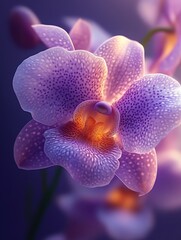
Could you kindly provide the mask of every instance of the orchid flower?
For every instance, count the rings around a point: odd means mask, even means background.
[[[65,239],[96,239],[104,234],[105,236],[115,240],[117,239],[122,240],[128,239],[131,240],[139,239],[145,237],[151,230],[154,224],[154,218],[153,213],[149,207],[145,203],[145,199],[140,198],[137,193],[131,191],[123,186],[115,178],[110,185],[103,188],[101,193],[96,189],[89,193],[90,189],[88,189],[85,193],[84,188],[81,193],[81,188],[68,194],[61,195],[57,200],[58,205],[61,210],[66,213],[68,225],[65,229],[64,233]]]
[[[179,54],[181,50],[181,24],[180,26],[181,18],[181,4],[179,0],[146,0],[148,1],[141,0],[139,4],[139,10],[140,14],[145,21],[153,28],[160,26],[161,27],[165,27],[170,29],[170,31],[158,33],[155,37],[154,45],[155,53],[150,63],[148,70],[148,72],[160,72],[172,75],[180,63],[181,61],[181,55]]]
[[[180,1],[176,0],[165,0],[161,1],[157,0],[153,1],[140,1],[140,13],[149,25],[153,27],[157,25],[169,27],[173,29],[173,31],[169,33],[160,33],[155,39],[154,43],[157,54],[154,58],[150,60],[150,69],[148,66],[148,71],[153,72],[157,71],[170,74],[174,74],[177,67],[180,62],[181,36],[181,29],[180,25],[181,15],[181,5]],[[181,150],[181,126],[179,126],[169,133],[160,143],[156,148],[157,155],[158,161],[158,174],[156,183],[153,191],[150,195],[150,202],[158,208],[169,210],[181,207],[181,190],[180,192],[181,176],[180,166],[181,156],[180,154]],[[150,10],[151,6],[154,10]]]
[[[156,182],[153,191],[149,195],[149,200],[152,205],[157,208],[163,210],[167,210],[180,209],[181,207],[181,164],[181,125],[168,134],[166,138],[162,140],[156,148],[158,160],[158,173]]]
[[[179,125],[181,121],[181,88],[179,83],[171,77],[161,74],[152,74],[144,75],[144,49],[139,43],[122,36],[115,36],[103,43],[93,54],[84,50],[75,50],[74,46],[69,35],[62,29],[55,26],[35,25],[34,28],[40,39],[50,48],[26,59],[18,68],[13,79],[14,90],[23,110],[30,112],[33,118],[21,131],[16,140],[14,150],[15,161],[20,168],[27,169],[38,169],[56,165],[64,167],[77,182],[88,187],[107,186],[116,174],[127,187],[142,194],[149,192],[152,188],[155,181],[157,168],[156,156],[154,148],[171,130]]]
[[[163,155],[159,155],[158,174],[156,182],[153,190],[150,194],[149,197],[149,201],[153,207],[154,207],[161,210],[168,211],[179,209],[181,209],[181,187],[180,189],[181,183],[181,152],[179,152],[171,150],[173,151],[166,151],[161,154]]]

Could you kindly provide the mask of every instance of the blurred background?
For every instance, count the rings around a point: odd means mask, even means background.
[[[1,201],[0,207],[1,219],[0,239],[5,240],[20,240],[26,239],[25,236],[29,223],[29,216],[32,210],[36,208],[42,193],[41,184],[41,175],[40,171],[27,171],[19,170],[16,165],[13,158],[13,145],[16,137],[23,126],[27,123],[30,118],[29,114],[22,111],[12,88],[12,82],[13,76],[18,65],[26,58],[45,48],[42,46],[32,49],[22,49],[15,44],[10,36],[8,19],[10,11],[15,5],[23,5],[33,9],[43,24],[54,24],[62,27],[66,27],[61,19],[67,16],[72,16],[91,19],[96,22],[112,35],[124,35],[139,42],[149,29],[143,22],[139,16],[137,9],[137,0],[57,0],[45,1],[41,0],[37,1],[27,0],[20,1],[14,0],[3,0],[0,5],[1,27],[1,63],[0,70],[1,76],[0,80],[1,116],[1,155],[1,166],[0,171],[1,185],[0,189],[1,193],[0,197]],[[177,240],[181,240],[181,210],[169,212],[156,211],[155,226],[145,240],[168,240],[172,239]],[[63,212],[57,209],[55,202],[53,200],[44,217],[37,235],[38,240],[44,239],[52,234],[59,232],[63,232],[66,225],[66,220]],[[57,190],[57,195],[66,190],[66,183],[62,180]],[[47,170],[49,178],[51,178],[55,168],[50,168]],[[105,235],[102,239],[111,239]]]

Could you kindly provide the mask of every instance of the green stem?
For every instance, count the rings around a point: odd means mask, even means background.
[[[61,168],[57,168],[54,175],[51,183],[49,187],[50,188],[47,188],[43,195],[38,208],[34,215],[32,223],[28,232],[27,239],[28,240],[34,240],[39,227],[41,223],[42,219],[49,204],[50,203],[56,188],[59,182],[59,180],[61,173]]]
[[[144,36],[140,42],[144,47],[146,46],[153,36],[157,33],[162,32],[169,33],[173,33],[174,31],[172,28],[160,27],[156,28],[155,28],[151,30]]]

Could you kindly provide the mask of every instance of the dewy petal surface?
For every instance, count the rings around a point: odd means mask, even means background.
[[[38,36],[45,45],[50,48],[53,47],[58,47],[56,46],[62,47],[70,51],[75,49],[69,35],[68,34],[65,30],[59,27],[51,25],[37,24],[32,26],[34,30]]]
[[[115,173],[119,166],[119,162],[118,160],[121,155],[121,151],[117,145],[113,145],[105,151],[98,149],[83,141],[73,138],[64,135],[60,130],[56,129],[52,129],[45,132],[45,136],[46,140],[44,149],[46,154],[51,160],[55,165],[59,165],[65,168],[76,181],[85,186],[90,187],[94,187],[103,186],[109,184],[113,177],[114,177]]]
[[[97,57],[90,53],[85,51],[68,51],[59,47],[54,47],[39,53],[27,59],[18,67],[13,80],[14,89],[23,110],[30,112],[32,115],[33,119],[46,125],[51,125],[64,122],[71,117],[77,105],[83,101],[93,99],[101,99],[101,89],[107,74],[107,70],[105,62],[102,58]]]
[[[114,102],[120,98],[124,94],[131,84],[143,76],[144,72],[144,50],[141,44],[135,41],[129,40],[128,38],[121,36],[115,36],[105,42],[96,50],[95,54],[104,58],[106,62],[108,69],[108,77],[105,83],[103,91],[103,99],[109,102]]]
[[[134,191],[138,192],[142,195],[145,194],[151,190],[154,184],[156,179],[157,167],[157,159],[155,150],[152,150],[151,152],[143,154],[130,153],[125,151],[122,152],[122,155],[120,161],[120,166],[116,173],[117,177],[130,189]]]
[[[33,120],[32,120],[26,124],[17,136],[14,147],[14,156],[16,163],[19,168],[31,170],[32,169],[39,169],[49,167],[53,165],[53,164],[49,159],[44,153],[44,145],[45,139],[43,135],[45,131],[49,129],[50,127],[44,125],[37,122]]]
[[[150,75],[145,75],[142,79],[133,84],[130,88],[125,94],[116,104],[117,107],[120,113],[120,125],[119,130],[120,134],[123,144],[124,149],[129,152],[144,153],[149,151],[157,145],[171,130],[179,125],[181,121],[181,87],[179,83],[171,77],[161,74],[148,74]]]
[[[89,23],[88,22],[81,19],[80,19],[78,20],[77,20],[70,32],[69,34],[72,41],[74,45],[75,49],[81,49],[88,50],[90,46],[91,38],[91,27]]]

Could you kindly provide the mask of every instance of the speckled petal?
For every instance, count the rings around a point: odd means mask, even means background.
[[[89,23],[88,22],[81,19],[77,20],[70,32],[69,34],[72,41],[75,49],[81,49],[88,50],[90,46],[91,38],[91,27]]]
[[[107,70],[105,62],[102,58],[94,56],[94,55],[88,52],[79,50],[75,51],[68,51],[59,47],[54,47],[39,53],[25,60],[18,68],[15,74],[13,82],[14,89],[23,110],[30,112],[35,120],[43,124],[48,125],[58,124],[71,118],[76,106],[83,101],[93,99],[100,99],[103,82],[106,78]]]
[[[157,145],[169,132],[180,124],[181,120],[181,87],[179,83],[171,77],[161,74],[148,74],[150,75],[145,75],[142,79],[133,84],[130,88],[125,94],[118,102],[116,105],[120,113],[120,126],[119,130],[122,140],[124,149],[129,152],[144,153],[149,151]]]
[[[121,155],[121,152],[118,146],[114,145],[105,151],[99,149],[92,146],[88,143],[83,141],[65,136],[60,130],[56,129],[52,129],[45,132],[45,136],[46,140],[44,149],[46,154],[51,160],[54,164],[59,165],[65,168],[74,179],[81,184],[88,187],[94,187],[103,186],[109,184],[113,177],[114,177],[115,173],[119,166],[119,162],[118,160]]]
[[[117,177],[130,189],[136,192],[138,192],[142,195],[148,193],[152,188],[154,184],[156,179],[157,167],[157,159],[155,150],[152,150],[151,152],[143,154],[130,153],[125,151],[122,152],[122,155],[120,161],[120,166],[116,173]]]
[[[44,153],[44,145],[45,139],[43,135],[45,131],[49,129],[50,127],[41,124],[33,120],[32,120],[26,124],[20,132],[16,139],[14,147],[14,156],[17,166],[20,168],[29,170],[34,169],[39,169],[49,167],[53,165],[53,164]]]
[[[136,212],[131,212],[123,210],[116,209],[116,210],[103,210],[99,212],[98,217],[101,222],[105,228],[105,229],[112,239],[117,240],[128,240],[143,239],[149,233],[152,228],[154,224],[153,212],[148,209],[141,209],[140,211]]]
[[[135,41],[129,40],[128,38],[121,36],[113,37],[105,42],[96,50],[95,54],[104,58],[108,67],[108,77],[105,83],[103,91],[103,99],[109,102],[114,102],[120,98],[124,94],[131,84],[143,76],[144,70],[144,50],[141,44]]]
[[[51,25],[49,25],[37,24],[32,26],[34,30],[38,36],[45,45],[50,48],[53,47],[58,47],[56,46],[62,47],[70,51],[75,49],[69,35],[68,34],[65,30],[59,27]]]

